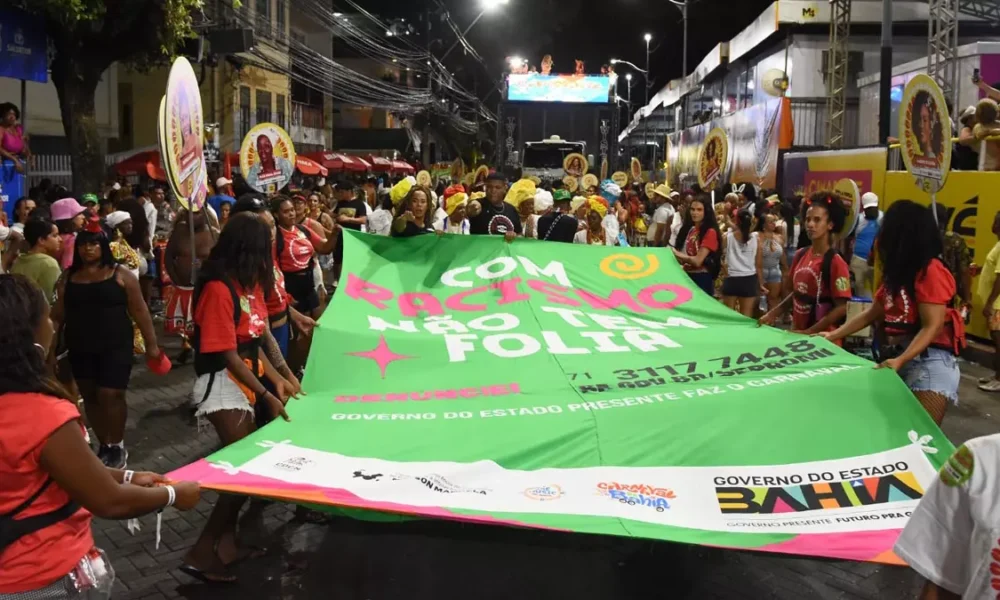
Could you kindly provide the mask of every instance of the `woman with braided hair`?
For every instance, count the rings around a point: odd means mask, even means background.
[[[787,310],[788,306],[792,305],[792,328],[794,332],[809,334],[831,331],[841,323],[846,315],[847,302],[851,297],[850,273],[846,262],[835,249],[836,233],[843,229],[847,211],[842,202],[829,192],[818,192],[802,203],[806,213],[804,226],[812,245],[796,251],[790,269],[783,282],[784,300],[762,317],[758,323],[770,325]]]

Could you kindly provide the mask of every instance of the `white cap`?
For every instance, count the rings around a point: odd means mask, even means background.
[[[878,207],[879,202],[879,198],[874,192],[868,192],[863,195],[861,200],[863,209]]]
[[[225,177],[220,177],[215,181],[215,186],[217,190],[227,185],[232,185],[233,181]]]

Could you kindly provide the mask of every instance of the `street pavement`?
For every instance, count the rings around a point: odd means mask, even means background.
[[[121,522],[94,520],[95,542],[109,554],[118,575],[114,599],[146,600],[178,598],[213,600],[302,599],[372,600],[555,598],[606,599],[654,598],[677,599],[845,599],[898,600],[915,598],[922,582],[909,569],[831,560],[818,560],[645,541],[439,522],[376,523],[340,518],[321,525],[295,521],[293,507],[274,503],[265,512],[267,555],[238,566],[239,583],[230,585],[205,585],[178,571],[181,559],[202,528],[216,496],[207,492],[197,509],[184,513],[171,509],[164,512],[161,547],[155,550],[154,517],[143,518],[143,531],[132,537]],[[156,377],[137,365],[128,393],[130,412],[126,435],[130,468],[165,473],[203,457],[219,447],[212,427],[198,429],[187,406],[193,380],[192,367],[177,367],[167,377]],[[1000,431],[1000,397],[976,390],[976,379],[988,373],[983,367],[962,363],[961,405],[948,412],[943,429],[956,446],[967,439]]]

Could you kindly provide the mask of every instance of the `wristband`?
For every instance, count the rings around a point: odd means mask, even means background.
[[[176,499],[176,493],[175,488],[171,485],[164,486],[168,493],[168,499],[166,504],[163,508],[174,506]]]
[[[123,477],[123,484],[131,484],[135,473],[133,470],[125,470]]]

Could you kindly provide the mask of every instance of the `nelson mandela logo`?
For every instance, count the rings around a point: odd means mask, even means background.
[[[353,473],[353,479],[360,479],[366,482],[373,482],[412,480],[435,492],[449,494],[464,493],[486,495],[490,489],[466,487],[456,484],[439,474],[431,474],[415,476],[397,473],[389,475],[362,470],[358,470]]]

